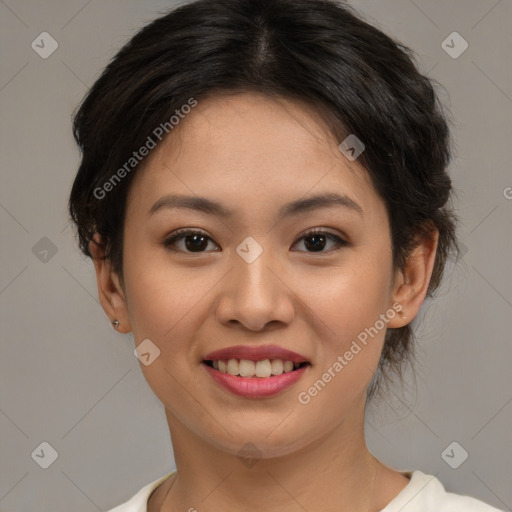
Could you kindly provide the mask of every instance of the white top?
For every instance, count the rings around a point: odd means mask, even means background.
[[[380,512],[504,512],[474,498],[446,492],[440,481],[435,477],[417,470],[412,472],[402,472],[406,477],[410,477],[410,483]],[[155,481],[148,484],[128,501],[107,512],[147,512],[147,502],[151,494],[155,489],[175,472],[174,471]]]

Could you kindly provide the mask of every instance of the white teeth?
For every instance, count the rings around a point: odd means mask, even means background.
[[[228,373],[235,376],[239,374],[239,365],[237,360],[235,359],[229,359],[227,365],[227,373]]]
[[[272,375],[279,375],[283,373],[284,366],[282,360],[276,359],[271,362]]]
[[[288,360],[284,362],[284,372],[289,372],[293,370],[294,369],[294,365],[293,362]]]
[[[255,369],[256,365],[254,361],[246,360],[240,360],[238,363],[238,371],[239,375],[243,377],[247,377],[254,376],[255,374]]]
[[[223,373],[227,373],[234,376],[266,378],[272,376],[277,376],[297,369],[301,365],[288,360],[284,361],[279,359],[255,361],[243,359],[230,359],[227,361],[220,360],[212,362],[214,368]]]
[[[255,373],[256,377],[266,378],[271,376],[272,374],[271,368],[271,364],[270,360],[267,359],[262,361],[258,361],[255,366]]]

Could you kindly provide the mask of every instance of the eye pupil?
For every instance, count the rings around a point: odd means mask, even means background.
[[[314,234],[305,238],[305,244],[308,249],[312,249],[314,251],[321,251],[325,246],[325,235],[319,234]],[[307,241],[309,240],[313,240],[313,243],[308,243]]]
[[[186,237],[186,244],[187,249],[192,250],[197,249],[201,250],[206,248],[207,246],[207,241],[206,243],[204,242],[208,239],[205,236],[198,234],[194,235],[190,235]],[[189,243],[190,239],[194,239],[192,243]],[[199,245],[197,242],[200,240]]]

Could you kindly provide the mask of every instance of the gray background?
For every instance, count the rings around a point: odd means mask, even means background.
[[[54,511],[91,512],[108,509],[128,499],[145,484],[174,469],[170,439],[162,407],[145,382],[133,352],[133,338],[115,333],[98,302],[93,265],[78,253],[66,214],[66,203],[79,158],[71,133],[71,113],[107,62],[135,30],[174,4],[170,1],[99,0],[0,0],[1,39],[0,103],[1,107],[0,290],[1,347],[0,364],[0,508],[1,512]],[[418,469],[437,476],[450,491],[470,494],[504,510],[512,510],[511,424],[512,414],[511,358],[512,276],[510,269],[512,249],[512,176],[510,169],[512,82],[510,59],[512,52],[512,0],[367,0],[351,2],[372,21],[416,51],[420,68],[445,86],[440,95],[453,114],[457,155],[451,167],[461,225],[460,236],[466,249],[462,263],[448,265],[449,275],[437,299],[427,302],[418,324],[417,389],[411,383],[368,416],[368,443],[374,454],[397,469]],[[452,469],[440,455],[455,440],[470,454],[458,469]],[[455,30],[470,44],[467,50],[455,60],[440,45]],[[30,454],[46,441],[58,452],[58,459],[47,469],[42,469]],[[45,30],[58,42],[58,49],[45,60],[30,45]],[[460,447],[449,453],[452,463],[462,456]]]

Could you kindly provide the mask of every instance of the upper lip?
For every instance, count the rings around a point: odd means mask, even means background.
[[[243,345],[237,345],[214,351],[206,355],[204,360],[216,361],[218,360],[241,359],[256,361],[268,359],[274,359],[289,360],[296,363],[309,362],[306,357],[293,351],[274,345],[261,345],[257,346]]]

